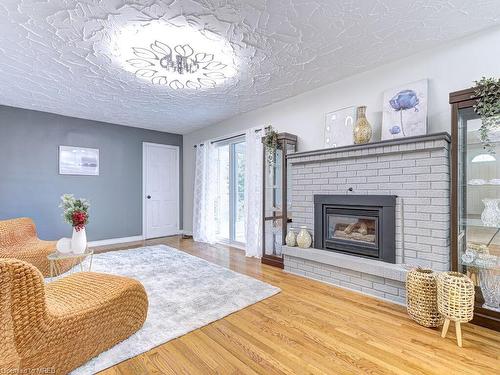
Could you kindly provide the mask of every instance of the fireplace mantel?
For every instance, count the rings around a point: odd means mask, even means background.
[[[315,160],[328,160],[331,158],[339,159],[340,158],[347,158],[359,155],[368,155],[389,154],[404,151],[410,151],[429,148],[433,146],[433,141],[444,141],[449,144],[451,140],[450,134],[446,132],[441,132],[432,134],[394,139],[354,145],[299,152],[287,155],[287,160],[292,163],[307,162]]]

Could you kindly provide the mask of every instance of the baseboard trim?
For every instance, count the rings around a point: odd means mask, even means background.
[[[109,239],[94,241],[89,241],[88,244],[89,247],[94,247],[111,245],[125,243],[130,242],[141,241],[145,238],[141,235],[136,236]]]

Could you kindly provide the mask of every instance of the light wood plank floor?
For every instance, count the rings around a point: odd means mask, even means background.
[[[375,299],[356,293],[286,273],[281,270],[261,264],[257,260],[245,258],[242,251],[224,246],[210,246],[174,237],[147,241],[147,244],[163,243],[279,287],[283,291],[276,295],[111,368],[100,373],[104,375],[157,374],[406,374],[500,374],[500,333],[469,324],[463,324],[464,348],[456,347],[453,326],[446,339],[441,339],[438,330],[421,327],[408,318],[404,307]],[[128,245],[141,246],[142,242]]]

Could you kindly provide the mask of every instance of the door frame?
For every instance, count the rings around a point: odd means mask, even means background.
[[[176,228],[177,232],[176,235],[180,233],[180,146],[162,144],[150,142],[142,142],[142,196],[141,200],[142,204],[142,236],[144,240],[148,239],[147,236],[147,220],[145,198],[146,200],[146,181],[147,179],[146,152],[147,147],[150,146],[160,147],[173,150],[176,152],[177,161],[176,170],[176,179],[177,183],[176,196],[177,223]]]

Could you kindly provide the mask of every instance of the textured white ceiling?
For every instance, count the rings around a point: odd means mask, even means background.
[[[0,0],[0,104],[39,110],[83,118],[179,133],[186,133],[236,115],[286,98],[353,74],[465,35],[500,23],[500,1],[496,0],[251,0],[244,1],[228,0],[106,0],[100,1],[42,0]],[[187,24],[196,29],[206,29],[227,39],[233,49],[238,66],[238,74],[221,85],[208,90],[173,90],[167,86],[154,85],[122,69],[113,57],[109,47],[121,28],[132,21],[147,24],[150,20],[161,21],[176,26]]]

